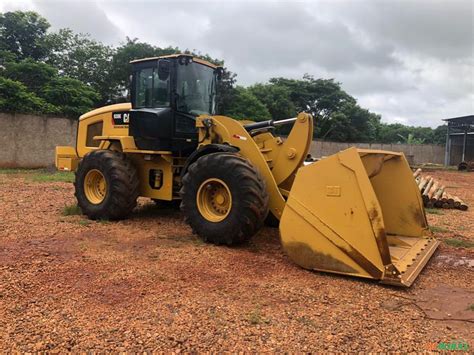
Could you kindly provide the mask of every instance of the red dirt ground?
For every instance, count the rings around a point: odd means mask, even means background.
[[[289,261],[280,248],[277,229],[265,228],[247,245],[235,249],[204,244],[193,235],[178,211],[158,209],[145,200],[129,220],[109,223],[89,221],[82,216],[61,216],[64,206],[74,203],[72,184],[61,182],[34,182],[25,174],[0,174],[0,351],[176,351],[365,351],[422,352],[432,343],[463,341],[474,347],[474,287],[474,249],[451,247],[443,243],[410,290],[388,287],[370,281],[303,270]],[[446,210],[428,216],[438,238],[474,241],[474,173],[437,171],[429,173],[447,185],[450,192],[464,199],[471,207],[468,211]]]

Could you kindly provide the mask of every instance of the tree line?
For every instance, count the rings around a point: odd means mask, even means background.
[[[192,54],[224,67],[224,61],[195,51],[183,50],[177,47],[160,47],[127,37],[121,45],[112,47],[95,40],[86,34],[76,33],[67,28],[52,32],[48,20],[35,12],[14,11],[0,14],[0,111],[58,115],[76,118],[91,109],[113,102],[124,101],[127,94],[131,69],[129,62],[134,59],[184,52]],[[435,129],[383,123],[380,116],[360,106],[355,99],[341,88],[341,84],[333,79],[322,79],[306,74],[300,79],[274,78],[265,83],[259,83],[246,87],[236,85],[236,74],[225,68],[219,87],[218,113],[238,119],[263,120],[293,117],[300,111],[310,112],[315,118],[314,137],[320,139],[344,142],[369,142],[418,144],[425,143],[444,144],[446,126],[440,126]],[[279,134],[287,133],[283,127]]]

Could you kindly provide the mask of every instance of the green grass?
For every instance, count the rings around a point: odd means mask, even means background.
[[[99,219],[98,218],[97,223],[104,224],[108,224],[111,222],[107,219]]]
[[[52,172],[44,171],[45,170],[35,173],[31,176],[31,179],[36,182],[74,182],[74,173],[72,172],[66,172],[62,171],[58,172]]]
[[[79,220],[78,223],[78,224],[82,226],[86,226],[91,224],[91,221],[90,220],[82,219],[83,220]]]
[[[430,230],[434,233],[444,233],[449,232],[449,230],[443,227],[435,226],[429,226]]]
[[[73,205],[68,205],[63,208],[62,215],[65,216],[78,215],[82,215],[82,212],[80,208],[77,204],[71,204]]]
[[[46,169],[32,169],[10,168],[0,168],[0,174],[11,175],[21,175],[27,177],[31,180],[35,182],[74,182],[74,172],[57,171]]]
[[[474,311],[474,304],[470,304],[466,309],[467,310]]]
[[[442,213],[439,209],[431,208],[425,208],[425,212],[429,214],[442,215],[444,215],[444,213]]]
[[[262,321],[262,317],[259,310],[253,310],[249,315],[248,319],[251,324],[256,325],[261,323]]]
[[[448,245],[453,247],[462,248],[474,248],[474,242],[462,240],[460,239],[453,238],[449,239],[446,239],[445,242]]]
[[[252,310],[248,316],[248,320],[250,324],[254,325],[263,324],[261,323],[269,324],[270,322],[270,320],[263,317],[263,316],[259,307],[258,307],[253,310]]]

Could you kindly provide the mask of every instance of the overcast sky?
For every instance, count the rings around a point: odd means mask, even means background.
[[[384,121],[434,127],[442,123],[442,118],[474,114],[474,0],[419,0],[401,1],[389,0],[263,1],[182,1],[38,0],[0,0],[0,11],[21,10],[35,10],[48,19],[53,31],[66,26],[78,32],[90,33],[92,37],[112,45],[118,45],[128,36],[162,47],[177,46],[183,49],[194,49],[225,60],[225,65],[238,75],[238,84],[245,86],[279,76],[301,79],[305,72],[317,78],[333,78],[342,83],[342,88],[355,97],[362,106],[382,115]]]

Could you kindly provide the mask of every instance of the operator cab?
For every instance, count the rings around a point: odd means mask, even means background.
[[[183,54],[166,56],[132,61],[132,77],[131,98],[132,106],[129,129],[130,135],[134,137],[135,143],[139,149],[159,151],[172,151],[180,155],[188,155],[197,148],[198,136],[195,125],[196,117],[200,115],[214,115],[216,107],[216,95],[217,81],[221,68],[206,61]]]

